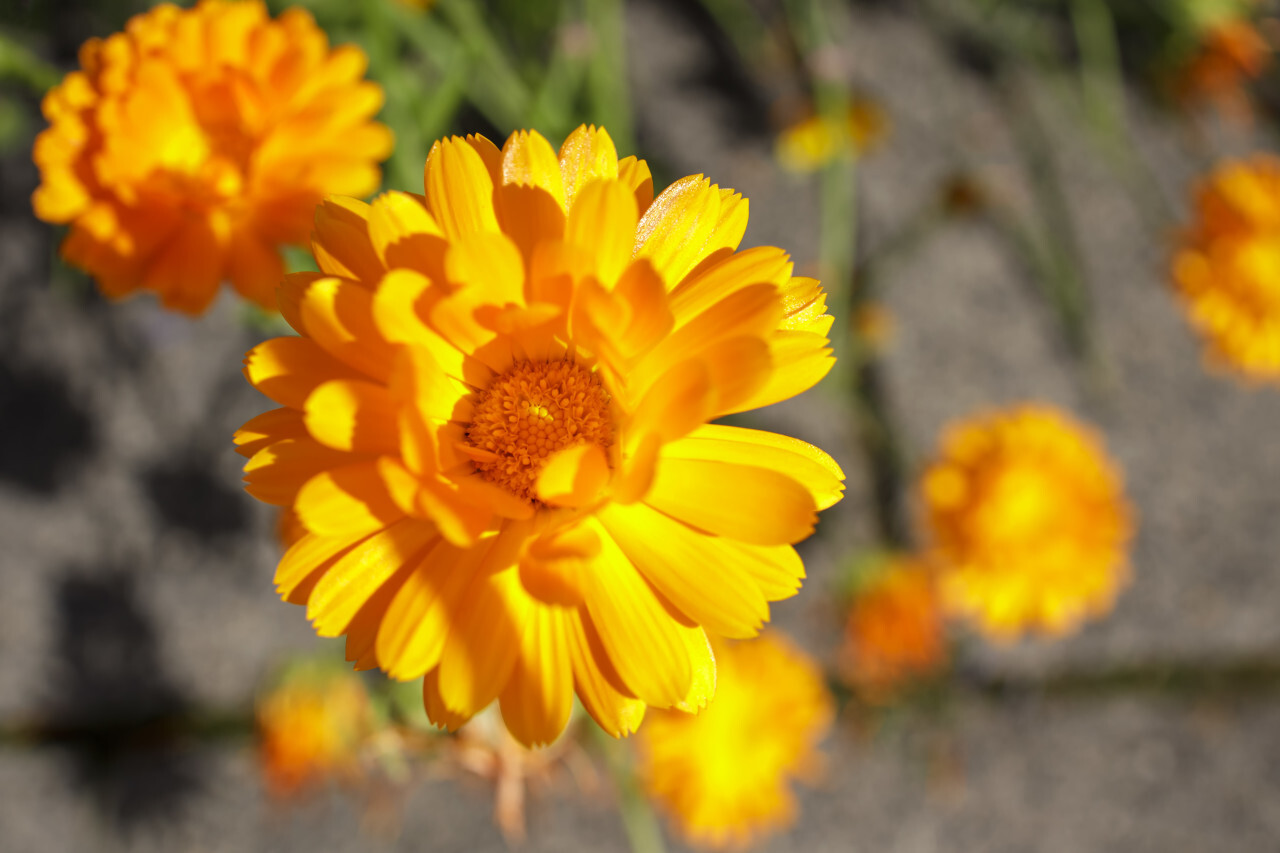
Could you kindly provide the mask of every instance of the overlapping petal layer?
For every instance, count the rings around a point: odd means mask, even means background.
[[[380,184],[378,163],[391,152],[391,132],[370,120],[383,103],[381,87],[362,79],[367,59],[356,47],[329,48],[327,38],[304,10],[293,8],[272,20],[261,1],[204,0],[188,11],[166,3],[130,20],[124,32],[86,42],[80,53],[81,68],[48,93],[42,108],[51,126],[35,141],[34,158],[43,179],[32,200],[39,218],[71,226],[62,250],[67,260],[93,274],[105,294],[119,298],[139,290],[155,291],[166,307],[192,314],[204,311],[225,279],[246,297],[272,309],[283,266],[278,247],[307,241],[314,208],[325,193],[368,194]]]
[[[793,277],[785,253],[771,248],[736,251],[746,222],[746,200],[699,177],[681,180],[655,199],[645,162],[618,158],[605,131],[583,126],[557,151],[533,131],[514,134],[501,149],[478,135],[438,142],[427,159],[423,195],[389,192],[368,204],[333,197],[317,210],[315,253],[321,272],[290,276],[280,290],[281,311],[301,337],[268,341],[247,354],[245,376],[282,407],[252,420],[237,435],[252,494],[292,509],[306,532],[282,558],[276,584],[288,601],[304,602],[321,635],[347,634],[349,658],[406,679],[424,677],[425,704],[434,722],[455,727],[496,698],[513,733],[527,744],[548,742],[562,730],[574,691],[601,726],[616,736],[635,730],[647,705],[697,709],[712,697],[716,668],[707,633],[752,637],[768,617],[768,602],[795,594],[804,572],[792,545],[810,534],[818,512],[840,499],[843,474],[827,454],[801,441],[748,429],[707,424],[716,417],[795,395],[816,383],[831,366],[823,294],[815,281]]]

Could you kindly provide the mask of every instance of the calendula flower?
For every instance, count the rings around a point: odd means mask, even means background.
[[[279,796],[295,796],[314,786],[329,780],[351,781],[361,774],[361,749],[375,729],[374,717],[368,696],[359,678],[351,673],[319,664],[303,664],[290,672],[269,692],[259,700],[256,713],[261,765],[268,790]]]
[[[881,107],[875,102],[866,98],[853,98],[843,121],[836,120],[820,115],[812,115],[788,127],[778,136],[775,147],[775,155],[779,164],[790,172],[807,173],[819,170],[836,158],[846,153],[858,155],[873,147],[887,132],[888,121]]]
[[[281,312],[302,337],[270,340],[248,353],[245,372],[251,383],[282,406],[247,423],[238,434],[249,491],[262,500],[293,508],[307,533],[283,556],[275,580],[286,600],[303,603],[321,636],[347,635],[348,658],[406,680],[423,677],[426,712],[438,724],[454,728],[496,699],[512,734],[525,745],[551,742],[566,725],[575,691],[601,727],[616,736],[635,730],[646,706],[700,708],[715,690],[715,664],[705,633],[751,637],[769,616],[768,602],[795,594],[804,572],[792,545],[812,532],[817,511],[840,499],[843,475],[827,454],[798,440],[708,421],[787,398],[814,385],[830,368],[824,296],[815,280],[793,277],[786,253],[770,247],[736,251],[748,218],[745,200],[699,176],[682,179],[653,199],[648,165],[632,157],[620,161],[606,132],[582,126],[556,151],[537,132],[516,132],[500,150],[481,136],[437,142],[426,162],[424,195],[389,192],[370,204],[332,197],[316,213],[314,250],[321,272],[290,275],[280,289]]]
[[[821,765],[817,745],[832,723],[833,703],[817,665],[782,635],[772,631],[751,642],[716,643],[719,683],[715,700],[698,715],[663,710],[652,714],[639,734],[639,771],[648,794],[672,817],[688,840],[701,846],[717,848],[742,847],[760,837],[792,824],[797,808],[791,788],[792,779],[811,780]]]
[[[844,679],[873,701],[889,698],[902,685],[936,673],[947,658],[946,639],[935,574],[931,566],[916,557],[898,556],[884,559],[862,578],[850,607],[845,630],[845,643],[840,655],[840,672]]]
[[[204,0],[188,11],[166,3],[131,19],[122,33],[86,42],[80,53],[80,68],[47,94],[42,107],[50,125],[35,141],[34,158],[43,179],[32,200],[40,219],[71,226],[61,251],[68,262],[92,274],[105,294],[116,299],[141,290],[155,292],[166,307],[194,315],[206,310],[224,279],[246,298],[274,309],[275,290],[284,272],[279,246],[308,240],[314,208],[326,192],[367,195],[381,182],[377,165],[391,150],[390,132],[370,119],[382,103],[381,87],[363,80],[365,54],[351,45],[330,50],[325,35],[304,10],[294,8],[272,21],[262,3]]]
[[[1183,235],[1173,262],[1173,282],[1192,323],[1206,339],[1208,361],[1230,368],[1248,380],[1280,381],[1280,159],[1270,155],[1258,155],[1249,160],[1229,162],[1217,169],[1199,188],[1196,195],[1196,218]]]
[[[1177,94],[1187,102],[1204,101],[1214,104],[1223,115],[1248,121],[1253,113],[1245,86],[1261,75],[1271,60],[1272,47],[1248,17],[1226,17],[1206,26],[1199,51],[1184,68],[1177,82]]]
[[[1105,454],[1098,435],[1061,412],[1045,406],[1027,405],[977,416],[947,429],[939,454],[923,477],[923,500],[934,553],[940,565],[940,590],[945,610],[971,619],[981,630],[996,639],[1010,639],[1027,630],[1060,636],[1076,628],[1083,620],[1107,613],[1128,577],[1127,546],[1132,533],[1132,514],[1124,498],[1120,473]]]

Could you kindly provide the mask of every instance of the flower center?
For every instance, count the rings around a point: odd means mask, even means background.
[[[518,363],[495,379],[479,395],[466,439],[472,447],[494,454],[497,459],[474,463],[484,478],[527,500],[536,501],[536,481],[548,458],[557,451],[573,445],[586,443],[608,448],[613,442],[613,426],[609,411],[610,396],[594,372],[571,361],[527,361]]]

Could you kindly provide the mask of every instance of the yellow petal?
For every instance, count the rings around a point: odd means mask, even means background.
[[[274,443],[289,438],[295,439],[305,437],[306,431],[301,414],[294,409],[285,407],[270,410],[251,419],[238,429],[233,438],[237,453],[246,457],[252,457],[260,450]]]
[[[499,232],[473,232],[456,239],[450,246],[445,259],[446,274],[450,282],[477,289],[484,297],[479,304],[501,306],[509,303],[524,304],[524,270],[523,259],[518,248],[506,235]]]
[[[369,237],[374,251],[381,265],[388,269],[405,268],[415,270],[430,277],[439,277],[443,267],[443,257],[448,244],[442,230],[426,208],[424,199],[407,193],[392,191],[378,196],[371,204],[368,221]]]
[[[746,222],[746,201],[728,191],[723,191],[699,174],[681,179],[670,185],[651,204],[640,221],[636,232],[635,257],[648,257],[671,289],[675,288],[697,265],[717,251],[735,249],[743,236]]]
[[[361,379],[361,374],[330,356],[313,341],[306,338],[287,337],[268,340],[249,351],[244,360],[244,375],[253,386],[276,402],[297,410],[303,409],[307,397],[321,384],[332,379]]]
[[[498,231],[498,225],[493,205],[494,184],[487,166],[475,148],[463,139],[454,137],[435,143],[428,157],[425,169],[425,186],[429,209],[450,242],[475,231]]]
[[[623,682],[636,696],[651,706],[670,707],[684,701],[690,690],[694,674],[683,632],[691,630],[677,621],[613,540],[603,529],[598,529],[602,547],[588,576],[592,583],[586,599],[587,610],[599,633],[604,649]]]
[[[530,594],[544,603],[565,606],[575,606],[581,603],[587,586],[586,573],[590,571],[592,561],[600,552],[600,539],[589,525],[576,525],[542,536],[530,542],[520,556],[519,564],[521,583]]]
[[[390,396],[405,405],[413,405],[424,417],[442,420],[455,420],[461,423],[469,423],[472,417],[473,407],[470,387],[445,373],[428,348],[412,345],[399,348],[393,368],[390,385]]]
[[[793,266],[786,252],[776,247],[762,246],[735,253],[716,264],[701,268],[696,275],[689,277],[674,290],[671,297],[671,310],[683,323],[684,319],[694,317],[735,292],[753,284],[773,284],[782,292],[789,284]],[[807,294],[799,293],[797,298],[802,301]]]
[[[593,271],[598,281],[611,289],[631,260],[638,213],[634,196],[630,189],[619,181],[594,180],[580,189],[566,220],[564,238],[567,243],[583,248],[592,258]]]
[[[356,613],[346,628],[345,658],[355,664],[354,669],[361,671],[379,667],[375,644],[377,635],[390,605],[413,570],[415,564],[411,562],[406,564],[389,579],[383,583]]]
[[[300,315],[307,336],[335,358],[370,377],[385,383],[389,375],[392,356],[391,347],[378,330],[373,318],[373,293],[359,284],[336,278],[323,278],[310,283],[301,297],[299,305]]]
[[[307,429],[316,440],[334,449],[362,453],[394,453],[399,450],[400,438],[397,426],[399,406],[385,387],[368,382],[351,380],[333,380],[318,387],[307,399],[305,407],[305,420]]]
[[[407,564],[417,559],[426,547],[438,536],[432,525],[413,519],[404,519],[381,530],[341,556],[317,584],[310,597],[307,614],[320,636],[333,637],[344,632],[358,611],[380,587]]]
[[[690,661],[693,674],[690,687],[682,701],[673,707],[687,713],[695,713],[706,707],[715,695],[717,683],[717,673],[714,653],[708,637],[704,630],[700,628],[682,630],[682,635]]]
[[[388,608],[377,634],[376,651],[381,665],[390,677],[403,680],[420,677],[438,665],[448,634],[450,618],[458,596],[469,580],[476,560],[466,552],[440,539],[414,567]]]
[[[329,536],[336,536],[372,531],[392,523],[404,516],[389,493],[379,472],[376,462],[366,461],[322,472],[314,476],[303,485],[296,498],[295,509],[303,525],[310,531]]]
[[[634,156],[630,156],[618,161],[618,180],[632,189],[639,211],[642,216],[654,199],[652,174],[647,162]]]
[[[600,521],[637,569],[683,613],[696,623],[719,635],[738,638],[754,637],[769,616],[768,604],[753,578],[732,561],[735,554],[720,547],[723,540],[695,530],[643,504],[629,506],[610,506],[599,512]]]
[[[293,600],[293,593],[308,577],[318,570],[325,570],[350,549],[368,538],[369,534],[358,534],[341,537],[323,537],[309,532],[295,542],[285,553],[278,564],[274,579],[276,590],[285,600]]]
[[[322,271],[330,275],[353,279],[371,287],[378,281],[384,270],[383,265],[371,244],[368,229],[369,205],[356,199],[339,196],[330,196],[316,208],[313,252]]]
[[[766,431],[723,425],[709,424],[700,427],[689,435],[665,446],[662,453],[663,459],[671,458],[712,460],[742,465],[752,465],[772,469],[796,479],[808,489],[819,510],[826,509],[840,500],[844,490],[844,474],[834,459],[820,449],[798,439]]]
[[[604,128],[582,125],[573,131],[561,146],[559,157],[565,191],[566,209],[572,211],[577,193],[591,181],[597,179],[615,180],[618,176],[618,163],[615,145]]]
[[[568,447],[554,453],[549,457],[538,477],[536,488],[539,499],[553,506],[584,507],[598,500],[609,480],[610,472],[608,461],[602,448],[594,444],[581,444]]]
[[[323,446],[309,437],[276,441],[261,450],[246,463],[244,482],[248,493],[269,504],[288,506],[294,502],[300,489],[310,479],[325,470],[343,466],[361,458]]]
[[[460,596],[452,616],[452,625],[441,659],[439,671],[439,690],[445,706],[459,713],[473,714],[487,706],[504,687],[516,662],[519,642],[532,602],[520,585],[515,564],[519,539],[508,530],[499,534],[473,574],[473,580]]]
[[[508,729],[517,740],[528,747],[548,744],[557,738],[567,725],[573,702],[573,678],[568,647],[569,642],[567,621],[571,611],[557,607],[534,605],[519,641],[518,658],[509,681],[500,696],[501,713]]]
[[[781,331],[776,333],[769,341],[770,359],[773,367],[772,374],[766,382],[746,399],[738,403],[737,411],[746,411],[789,399],[811,388],[824,378],[834,365],[835,360],[825,338],[806,332]]]
[[[647,706],[622,687],[620,678],[609,661],[597,632],[587,616],[580,610],[570,611],[566,621],[569,639],[568,648],[576,692],[586,710],[601,728],[613,737],[624,737],[637,729],[642,721]]]
[[[455,731],[469,720],[472,715],[458,713],[446,707],[440,693],[439,686],[439,667],[427,673],[423,680],[423,694],[424,708],[429,720],[435,725],[451,731]]]
[[[790,476],[765,468],[714,461],[663,457],[659,463],[654,484],[643,501],[678,520],[712,533],[751,543],[764,545],[793,544],[810,535],[816,522],[816,505],[813,497],[802,484]]]
[[[664,442],[674,440],[710,420],[715,401],[708,368],[701,361],[693,360],[675,366],[652,384],[633,414],[629,425],[630,435],[637,444],[652,433]]]
[[[504,184],[520,186],[530,186],[541,190],[551,197],[561,209],[566,208],[565,185],[557,153],[546,139],[536,131],[521,130],[514,133],[509,137],[502,150],[502,175]]]

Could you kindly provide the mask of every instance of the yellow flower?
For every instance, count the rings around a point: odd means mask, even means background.
[[[1028,405],[976,417],[951,427],[944,436],[939,458],[929,467],[923,478],[923,498],[935,554],[941,567],[940,588],[944,609],[972,619],[985,633],[997,639],[1011,639],[1025,631],[1038,630],[1055,636],[1071,632],[1085,619],[1107,613],[1128,577],[1127,545],[1132,533],[1132,515],[1123,495],[1121,477],[1094,432],[1050,407]]]
[[[670,711],[654,712],[639,734],[639,769],[648,793],[673,817],[690,842],[711,848],[741,847],[763,835],[791,825],[797,809],[790,783],[792,779],[810,780],[821,765],[817,745],[831,725],[834,705],[817,665],[780,634],[772,631],[750,642],[715,644],[719,681],[716,697],[707,709],[696,715]]]
[[[605,131],[582,126],[556,151],[537,132],[516,132],[500,150],[481,136],[437,142],[426,163],[424,196],[387,192],[371,204],[331,197],[316,213],[314,252],[322,272],[290,275],[279,291],[282,314],[302,336],[270,340],[248,353],[245,375],[280,406],[246,424],[237,435],[251,493],[267,502],[293,507],[307,532],[282,558],[275,581],[286,600],[303,603],[321,636],[348,635],[348,658],[402,680],[423,677],[426,712],[435,723],[455,728],[497,698],[512,735],[526,745],[552,741],[567,723],[574,691],[600,725],[615,736],[635,730],[646,706],[700,708],[714,691],[715,668],[705,632],[751,637],[769,616],[768,602],[794,595],[804,573],[793,547],[842,492],[842,472],[825,453],[798,440],[709,420],[782,400],[813,386],[831,367],[824,297],[816,280],[793,277],[786,253],[770,247],[736,251],[748,219],[745,199],[698,176],[679,180],[654,200],[648,166],[632,156],[620,161]]]
[[[918,558],[901,556],[886,559],[859,588],[849,611],[840,663],[841,675],[867,698],[876,701],[889,698],[896,689],[908,682],[935,673],[947,658],[946,639],[933,569]]]
[[[349,673],[319,665],[303,665],[292,672],[259,701],[256,713],[261,764],[268,790],[279,797],[295,796],[318,784],[331,779],[345,780],[358,776],[360,771],[360,749],[374,731],[374,718],[367,694],[359,678]]]
[[[1173,262],[1173,282],[1193,324],[1207,340],[1209,361],[1229,367],[1248,380],[1280,381],[1280,159],[1270,155],[1257,155],[1250,160],[1225,163],[1197,190],[1196,202],[1197,218],[1183,236]]]
[[[188,11],[166,3],[131,19],[122,33],[86,42],[80,53],[81,67],[47,94],[42,108],[51,126],[37,137],[33,156],[43,179],[32,200],[37,217],[71,226],[61,250],[67,261],[93,274],[105,294],[118,299],[141,289],[156,292],[164,306],[195,315],[205,310],[225,279],[247,298],[274,309],[275,290],[283,273],[279,245],[307,241],[314,207],[326,193],[369,194],[380,184],[378,162],[391,151],[390,131],[369,120],[382,104],[381,88],[362,79],[367,59],[355,46],[329,50],[326,37],[306,12],[293,8],[272,21],[262,3],[206,0]]]
[[[817,171],[845,152],[856,155],[867,151],[879,141],[887,131],[888,121],[879,105],[868,98],[853,98],[844,121],[835,121],[820,115],[812,115],[786,128],[778,137],[775,147],[776,160],[784,168],[801,174]]]

